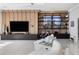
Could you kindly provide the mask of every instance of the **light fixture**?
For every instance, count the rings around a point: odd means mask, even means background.
[[[44,5],[44,3],[29,3],[32,5]]]
[[[31,5],[34,5],[34,3],[31,3]]]
[[[68,17],[68,15],[65,16]]]

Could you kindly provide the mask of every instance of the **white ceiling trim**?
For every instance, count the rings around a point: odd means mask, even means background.
[[[67,11],[71,9],[72,8],[78,4],[76,3],[6,3],[2,4],[1,2],[0,6],[0,10],[36,10],[49,11]]]

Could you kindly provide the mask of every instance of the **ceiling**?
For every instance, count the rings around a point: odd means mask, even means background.
[[[76,6],[77,5],[79,5],[79,3],[0,3],[0,10],[16,10],[20,9],[21,10],[26,10],[24,9],[29,10],[36,10],[49,11],[67,11],[72,8]]]

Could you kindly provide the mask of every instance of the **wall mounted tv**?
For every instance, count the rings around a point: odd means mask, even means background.
[[[10,31],[13,32],[28,32],[29,30],[29,22],[27,21],[10,21]]]

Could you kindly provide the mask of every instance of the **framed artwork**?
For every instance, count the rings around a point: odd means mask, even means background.
[[[74,27],[74,21],[71,21],[71,27]]]

